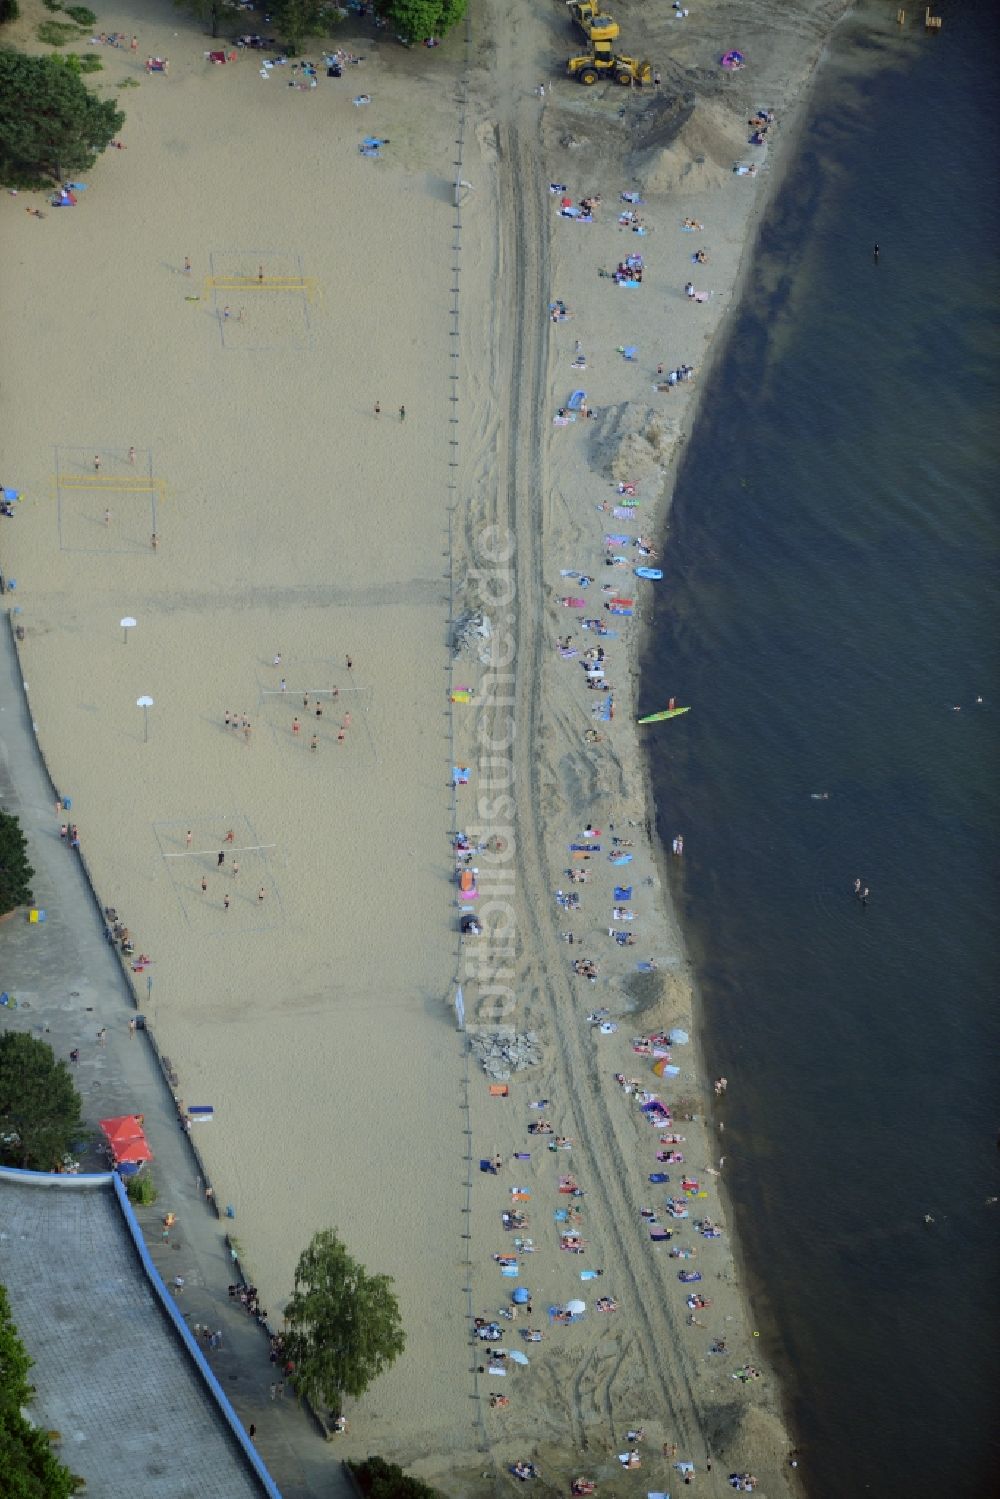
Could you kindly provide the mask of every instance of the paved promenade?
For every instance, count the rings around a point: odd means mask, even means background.
[[[17,912],[0,927],[0,987],[17,999],[17,1009],[0,1011],[0,1026],[26,1031],[48,1040],[57,1055],[67,1059],[73,1047],[80,1051],[76,1082],[83,1099],[85,1119],[96,1135],[98,1118],[141,1111],[154,1157],[153,1169],[159,1192],[156,1207],[137,1211],[153,1258],[165,1281],[184,1277],[180,1305],[190,1327],[197,1323],[222,1331],[221,1349],[203,1351],[245,1426],[255,1422],[257,1447],[285,1499],[350,1499],[351,1491],[341,1472],[335,1447],[323,1441],[310,1419],[287,1394],[282,1401],[269,1398],[274,1377],[264,1333],[228,1296],[227,1286],[234,1277],[223,1223],[204,1199],[196,1163],[179,1122],[174,1101],[149,1042],[141,1032],[132,1037],[128,1023],[133,1010],[116,956],[104,939],[101,920],[76,856],[61,842],[54,800],[32,733],[13,647],[5,627],[0,635],[0,807],[19,816],[28,841],[36,904],[47,912],[45,923],[33,924]],[[161,1239],[161,1215],[171,1210],[178,1219],[167,1243]],[[106,1169],[107,1161],[92,1151],[82,1157],[83,1170]],[[123,902],[126,892],[101,891],[102,899]],[[30,1325],[20,1328],[30,1353],[33,1344]],[[97,1038],[106,1029],[105,1045]]]

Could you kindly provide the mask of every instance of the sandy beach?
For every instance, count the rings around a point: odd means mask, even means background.
[[[682,1486],[674,1461],[695,1463],[699,1493],[728,1493],[728,1473],[752,1471],[772,1496],[789,1486],[780,1392],[759,1356],[719,1191],[721,1144],[686,958],[654,851],[632,685],[647,582],[634,578],[636,534],[663,546],[671,476],[804,85],[842,5],[822,0],[752,20],[725,3],[678,22],[633,3],[617,7],[627,50],[655,61],[660,90],[581,89],[558,74],[576,43],[560,6],[533,15],[477,5],[470,34],[412,53],[346,26],[336,42],[365,60],[301,92],[248,56],[219,69],[203,58],[209,42],[166,5],[100,15],[101,28],[140,31],[140,59],[110,53],[102,76],[128,114],[121,141],[92,172],[78,208],[28,217],[37,194],[3,199],[0,317],[6,349],[3,478],[24,493],[1,556],[26,635],[20,652],[38,735],[104,899],[117,907],[150,963],[136,994],[189,1102],[215,1106],[197,1140],[275,1321],[313,1230],[333,1224],[363,1263],[396,1278],[408,1352],[357,1406],[334,1456],[382,1452],[455,1494],[493,1493],[513,1461],[535,1460],[553,1493],[582,1473],[607,1493],[638,1492],[619,1461],[635,1428],[647,1487]],[[462,982],[470,1030],[536,1031],[543,1059],[495,1099],[454,1024],[455,978]],[[503,1325],[508,1351],[536,1324],[530,1367],[491,1377],[470,1318],[496,1315],[518,1283],[531,1288],[534,1320]],[[659,1136],[614,1076],[635,1078],[672,1108],[684,1163],[658,1164]],[[454,836],[476,847],[482,937],[460,938]],[[631,1041],[681,1026],[691,1035],[662,1084]],[[515,1186],[535,1245],[513,1280],[499,1273]],[[615,719],[596,719],[580,657],[605,647]],[[450,646],[456,616],[487,613],[491,660]],[[578,1206],[586,1253],[561,1251],[554,1213]],[[679,1273],[692,1263],[712,1304],[692,1325]],[[683,1230],[663,1213],[685,1172],[698,1183]],[[626,290],[604,275],[631,253],[644,257],[642,286]],[[748,146],[746,120],[760,107],[778,115],[764,148]],[[632,618],[607,614],[607,577],[637,602]],[[579,1294],[588,1313],[568,1327],[546,1315]],[[593,414],[553,423],[578,388]],[[170,56],[170,76],[145,77],[141,56]],[[580,631],[581,614],[619,628],[615,639]],[[599,195],[592,223],[559,212]],[[706,1243],[688,1226],[706,1216],[724,1232]],[[644,1206],[677,1236],[654,1244]],[[660,391],[659,364],[694,376]],[[731,46],[748,59],[732,76],[717,61]],[[636,522],[612,514],[619,498],[640,500]],[[618,1030],[603,1035],[586,1017],[602,1008]],[[387,140],[377,160],[358,151],[364,136]],[[580,910],[559,909],[556,890],[580,893]],[[559,1176],[575,1177],[584,1197],[559,1194]],[[595,982],[573,973],[578,958],[599,965]],[[453,177],[468,180],[456,219]]]

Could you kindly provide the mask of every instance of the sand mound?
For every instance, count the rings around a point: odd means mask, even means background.
[[[699,101],[695,107],[684,100],[673,100],[663,116],[651,121],[643,132],[640,150],[636,159],[636,172],[648,194],[667,193],[682,187],[685,191],[700,193],[724,184],[745,146],[745,137],[737,117],[723,105]]]
[[[676,419],[663,413],[656,413],[633,404],[608,410],[597,436],[595,460],[615,482],[642,482],[660,473],[668,464],[678,433],[678,423]]]

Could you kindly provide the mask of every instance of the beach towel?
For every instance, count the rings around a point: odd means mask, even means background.
[[[633,539],[626,534],[605,534],[604,541],[607,546],[617,546],[626,545]]]
[[[616,519],[634,520],[633,511],[636,506],[625,506],[624,505],[614,507],[612,513]]]
[[[581,1281],[588,1281],[598,1278],[601,1272],[594,1270],[584,1270],[580,1272],[580,1277]]]
[[[616,885],[614,888],[614,899],[617,901],[621,900],[623,901],[631,899],[633,887],[631,886],[626,887]]]
[[[631,362],[637,359],[638,355],[638,348],[635,346],[626,346],[621,349],[624,359]]]
[[[655,1242],[661,1242],[669,1240],[672,1236],[669,1230],[659,1228],[650,1229],[650,1239]]]
[[[600,844],[588,843],[582,844],[572,844],[568,847],[570,852],[600,852],[601,848]]]
[[[640,287],[641,283],[635,280],[615,277],[615,284],[619,287],[626,289],[634,289]]]
[[[661,1184],[669,1182],[670,1178],[668,1174],[660,1172],[651,1173],[648,1178],[649,1182],[656,1184]]]
[[[567,402],[567,409],[571,411],[576,411],[580,410],[586,398],[586,392],[583,390],[575,390],[570,396]]]
[[[519,1274],[519,1269],[517,1265],[512,1266],[501,1266],[501,1275],[505,1278],[517,1278]]]
[[[598,705],[594,712],[595,717],[604,722],[611,722],[613,715],[613,698],[609,695],[605,702]]]

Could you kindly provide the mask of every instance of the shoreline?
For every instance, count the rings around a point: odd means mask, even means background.
[[[795,148],[808,106],[810,85],[822,61],[832,30],[832,22],[808,63],[794,93],[794,104],[783,120],[781,147],[776,160],[769,160],[769,183],[756,199],[742,243],[736,276],[724,293],[730,303],[722,327],[713,332],[710,358],[702,361],[710,379],[715,362],[724,355],[735,311],[754,260],[754,250],[763,223],[781,185],[784,167]],[[684,973],[685,997],[680,1007],[676,995],[672,999],[672,1010],[682,1009],[681,1016],[673,1015],[674,1023],[686,1017],[682,1010],[689,1008],[695,1017],[697,1069],[700,1085],[704,1089],[708,1075],[705,1068],[698,997],[694,991],[689,963],[680,932],[678,913],[665,878],[666,853],[651,829],[656,810],[651,791],[647,756],[638,756],[638,746],[633,732],[632,750],[639,760],[643,804],[647,813],[646,822],[650,835],[646,851],[660,877],[658,912],[672,927],[679,952],[678,963]],[[700,408],[699,398],[689,403],[679,431],[673,441],[670,463],[671,472],[657,502],[654,527],[658,532],[667,519],[678,470],[683,459],[683,448]],[[750,1306],[738,1244],[734,1240],[731,1250],[734,1281],[739,1290],[743,1319],[749,1327]],[[629,642],[628,656],[630,692],[624,696],[634,698],[639,679],[638,660],[644,645],[643,633]],[[550,296],[565,296],[569,304],[576,306],[577,283],[560,281],[554,268],[547,288]],[[772,1487],[782,1484],[790,1488],[801,1475],[791,1473],[785,1464],[783,1471],[775,1471],[772,1433],[772,1464],[767,1477]],[[557,556],[569,560],[562,552],[566,542],[563,535],[554,546],[547,539],[543,561],[549,579]],[[786,1454],[793,1444],[789,1434],[788,1407],[780,1387],[776,1399],[781,1409],[785,1435],[779,1443]],[[547,383],[551,389],[556,356],[553,338],[547,357]],[[622,760],[630,758],[622,749],[620,730],[617,751]],[[727,1219],[731,1219],[732,1211],[727,1195],[725,1210]],[[712,1111],[706,1111],[708,1128],[712,1128]],[[601,1470],[601,1482],[608,1478],[607,1468]],[[838,22],[847,7],[839,7]],[[602,191],[608,178],[605,172]],[[534,567],[528,558],[529,572]],[[554,107],[548,103],[546,114]],[[613,1006],[615,1016],[621,1012]]]
[[[704,377],[685,411],[670,471],[665,477],[655,514],[654,530],[664,536],[664,550],[670,546],[669,532],[676,488],[688,457],[687,445],[707,399],[718,368],[727,357],[748,284],[755,269],[760,236],[788,175],[789,167],[801,143],[819,76],[826,63],[837,29],[854,14],[853,0],[845,0],[793,97],[788,115],[784,116],[779,147],[768,161],[769,171],[755,203],[727,313],[710,346],[709,355],[702,368]],[[638,749],[642,773],[644,805],[648,808],[647,835],[667,917],[678,935],[687,971],[700,1074],[706,1085],[710,1074],[705,1061],[707,1033],[703,1004],[689,955],[683,917],[670,884],[670,859],[666,843],[658,834],[658,806],[652,782],[651,750]],[[737,1283],[743,1287],[744,1316],[748,1325],[758,1320],[744,1240],[750,1225],[742,1225],[725,1178],[719,1177],[719,1189]],[[777,1353],[777,1330],[765,1325],[761,1343],[771,1345],[764,1359],[774,1376],[790,1451],[798,1445],[789,1370]],[[628,669],[632,707],[637,706],[642,690],[642,659],[650,648],[652,628],[648,613],[629,643]],[[785,1477],[789,1490],[801,1499],[809,1493],[808,1477],[802,1467],[793,1471],[786,1468]],[[718,1110],[710,1101],[705,1121],[709,1129],[719,1129]]]

